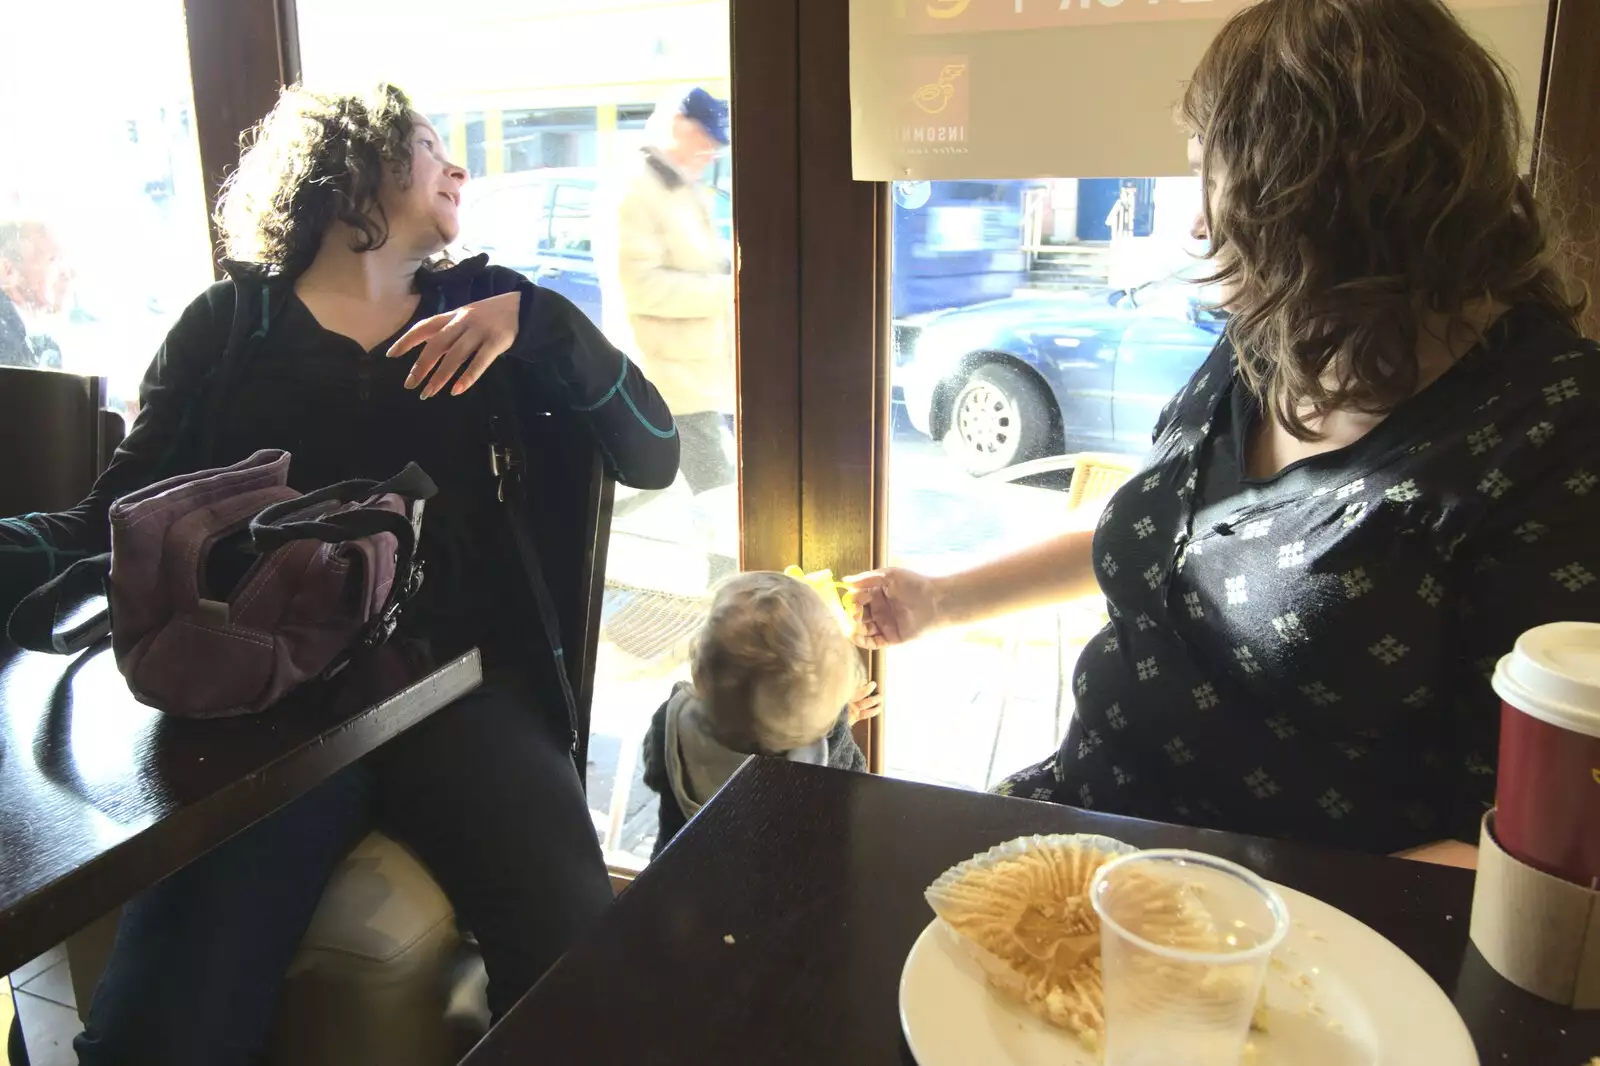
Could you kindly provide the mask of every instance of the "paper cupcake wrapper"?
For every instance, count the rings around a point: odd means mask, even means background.
[[[947,870],[925,891],[925,898],[939,918],[940,934],[981,968],[990,984],[1055,1025],[1076,1034],[1090,1050],[1098,1050],[1104,1022],[1097,995],[1092,1002],[1054,1003],[1028,987],[1028,979],[1007,961],[961,933],[948,922],[948,915],[961,911],[965,901],[961,885],[970,875],[1038,850],[1079,852],[1094,865],[1083,870],[1084,891],[1098,866],[1112,858],[1139,850],[1123,842],[1101,835],[1077,834],[1069,835],[1038,835],[1008,841]]]
[[[1076,850],[1086,853],[1099,853],[1112,857],[1131,853],[1140,849],[1110,837],[1093,834],[1055,834],[1024,837],[1004,842],[947,870],[925,890],[925,898],[935,913],[944,916],[941,905],[950,899],[952,889],[972,873],[1037,850]]]

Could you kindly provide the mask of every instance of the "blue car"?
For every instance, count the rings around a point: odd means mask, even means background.
[[[1172,276],[1126,290],[1018,296],[943,313],[923,323],[908,357],[896,368],[894,384],[911,424],[921,433],[945,443],[950,454],[971,474],[979,477],[1034,458],[1077,451],[1144,452],[1160,409],[1185,383],[1220,338],[1225,318],[1209,306],[1215,296],[1194,284],[1207,270],[1199,263]]]
[[[492,262],[517,270],[538,285],[556,291],[576,304],[597,326],[603,323],[603,298],[593,250],[594,211],[599,172],[583,168],[549,168],[494,176],[468,182],[463,193],[463,231],[459,241],[463,254],[488,253]],[[712,222],[731,250],[731,202],[726,188],[712,186]]]

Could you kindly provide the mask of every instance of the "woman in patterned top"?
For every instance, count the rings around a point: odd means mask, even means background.
[[[1111,621],[1085,648],[1072,677],[1077,713],[1058,753],[1002,783],[1000,791],[1150,818],[1468,864],[1496,778],[1498,707],[1487,676],[1521,631],[1554,620],[1600,621],[1600,351],[1576,331],[1580,310],[1553,264],[1547,228],[1518,167],[1521,122],[1507,75],[1437,0],[1265,0],[1230,19],[1204,55],[1182,102],[1193,162],[1207,192],[1193,234],[1204,239],[1230,322],[1226,338],[1162,414],[1145,469],[1115,494],[1093,531],[1070,532],[1011,557],[938,580],[891,568],[857,578],[858,643],[882,648],[933,628],[1104,591]]]

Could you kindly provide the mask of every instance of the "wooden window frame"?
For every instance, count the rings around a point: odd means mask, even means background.
[[[221,278],[221,243],[214,216],[218,194],[228,173],[238,163],[241,133],[257,124],[275,104],[280,88],[299,79],[299,42],[294,0],[185,0],[184,6],[197,140],[206,195],[216,277]]]

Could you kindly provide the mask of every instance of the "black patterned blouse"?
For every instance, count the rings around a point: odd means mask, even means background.
[[[1519,308],[1502,317],[1485,342],[1352,446],[1295,463],[1270,479],[1244,476],[1240,445],[1259,410],[1235,374],[1231,349],[1225,340],[1163,413],[1145,469],[1116,493],[1100,518],[1093,558],[1112,621],[1086,646],[1073,674],[1076,714],[1058,755],[1003,782],[1000,791],[1136,816],[1384,852],[1450,837],[1476,842],[1478,822],[1494,791],[1499,709],[1487,680],[1495,662],[1527,627],[1558,620],[1600,621],[1600,349],[1534,310]]]

